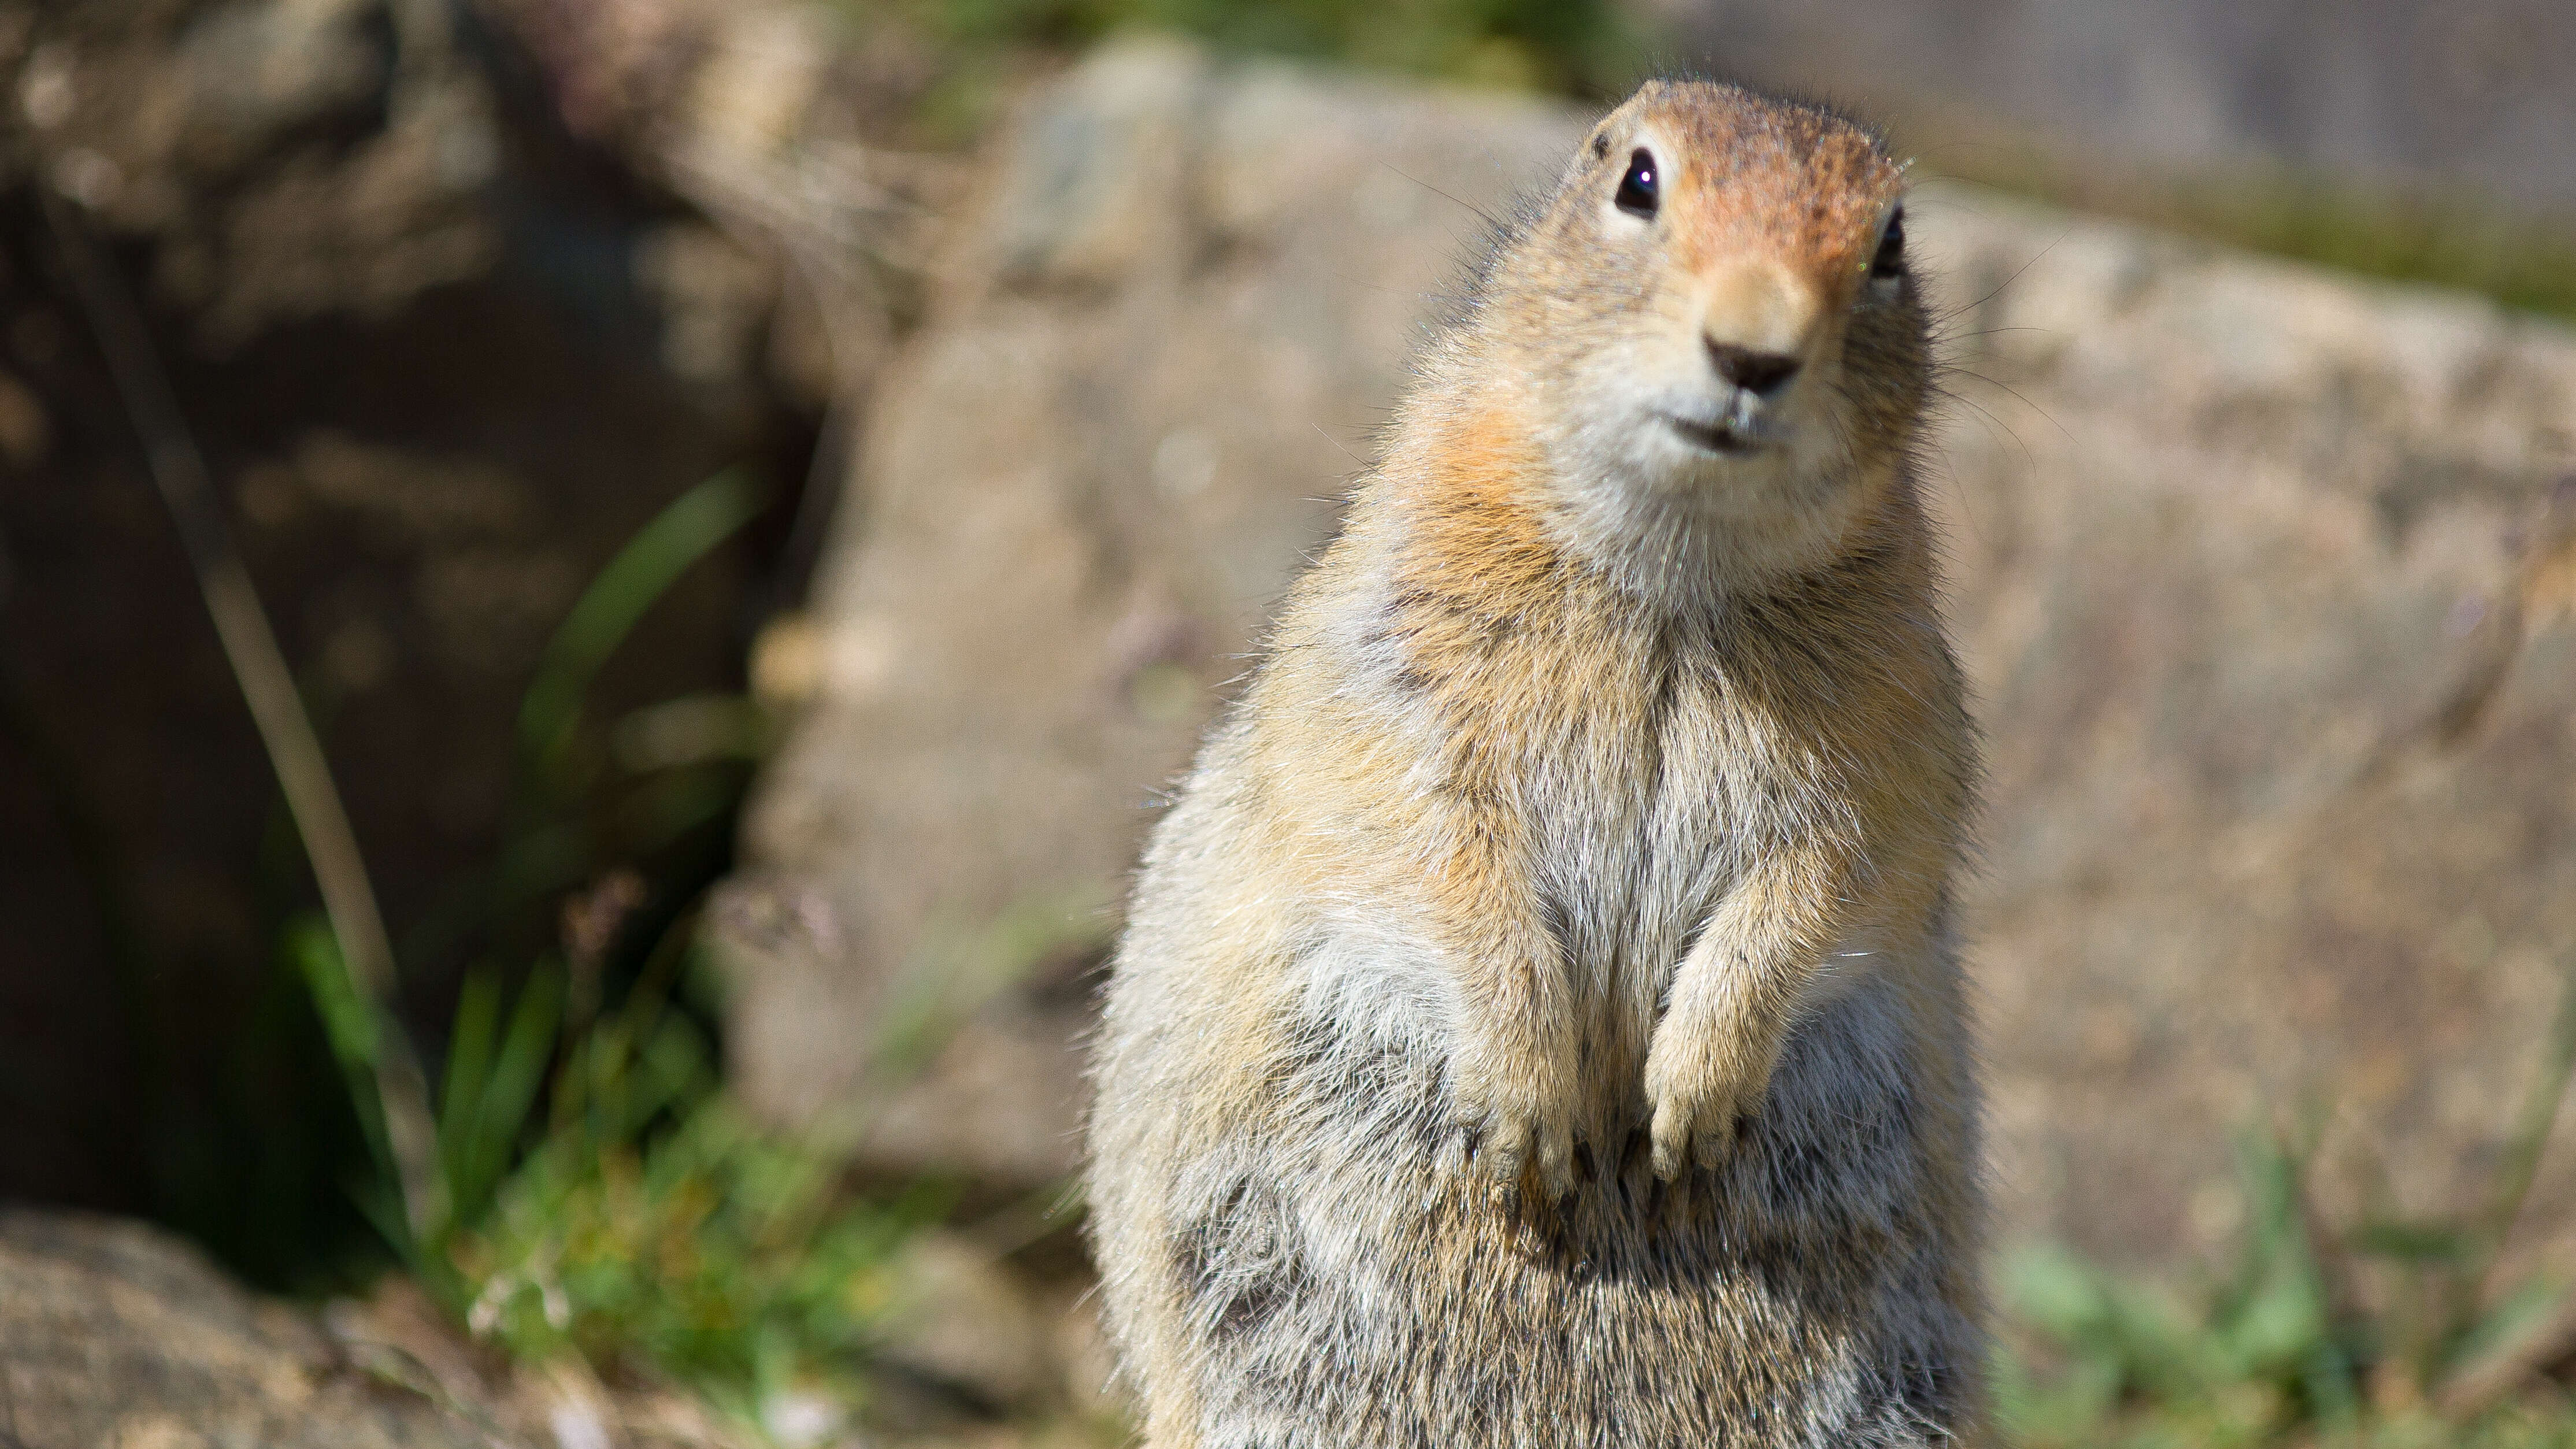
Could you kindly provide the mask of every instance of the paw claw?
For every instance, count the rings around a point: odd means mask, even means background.
[[[1538,1130],[1537,1167],[1546,1195],[1550,1200],[1561,1199],[1573,1193],[1575,1182],[1572,1134],[1570,1129],[1561,1125],[1551,1125]]]
[[[1472,1144],[1467,1152],[1454,1157],[1444,1149],[1437,1161],[1442,1171],[1474,1170],[1496,1202],[1516,1211],[1524,1186],[1552,1201],[1572,1192],[1575,1178],[1571,1113],[1563,1105],[1545,1100],[1494,1100],[1495,1093],[1463,1093],[1460,1108],[1463,1134]]]
[[[1737,1150],[1742,1124],[1740,1110],[1731,1105],[1705,1103],[1694,1105],[1669,1098],[1656,1106],[1651,1129],[1653,1171],[1658,1178],[1670,1182],[1691,1168],[1713,1169],[1722,1165]]]
[[[1483,1170],[1498,1182],[1507,1183],[1516,1182],[1529,1158],[1531,1129],[1528,1123],[1515,1121],[1489,1122],[1484,1133],[1478,1159]]]
[[[1652,1168],[1655,1178],[1668,1183],[1678,1177],[1683,1167],[1681,1147],[1678,1141],[1658,1133],[1652,1150]]]

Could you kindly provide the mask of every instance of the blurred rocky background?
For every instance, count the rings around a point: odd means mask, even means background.
[[[2576,1354],[2576,1174],[2554,1112],[2576,1052],[2576,289],[2570,25],[2548,7],[1867,5],[797,4],[781,0],[90,0],[0,7],[0,834],[0,1198],[0,1420],[29,1445],[311,1436],[318,1442],[793,1443],[1116,1437],[1077,1236],[1078,1051],[1135,847],[1283,584],[1331,527],[1418,337],[1497,208],[1557,167],[1597,105],[1656,57],[1863,100],[1921,157],[1912,225],[1944,303],[1949,395],[1931,465],[1993,776],[1971,927],[1990,1067],[1998,1224],[2030,1443],[2106,1443],[2122,1413],[2290,1435],[2363,1405],[2481,1424],[2549,1401]],[[395,942],[399,993],[375,1012],[330,954],[297,838],[148,462],[174,443],[116,384],[138,361],[77,283],[89,256],[136,307],[321,734]],[[385,1032],[429,1063],[432,1206],[392,1191],[405,1108]],[[230,1272],[330,1307],[281,1307],[226,1282]]]
[[[2576,207],[2576,160],[2562,143],[2576,117],[2567,77],[2576,70],[2576,17],[2550,0],[2253,0],[2182,0],[2145,7],[2098,0],[2035,6],[1996,0],[1835,1],[1786,7],[1734,0],[1654,0],[1650,10],[1674,30],[1676,51],[1779,84],[1803,84],[1932,126],[1941,121],[1993,135],[2044,133],[2091,158],[2192,168],[2259,167],[2358,184],[2437,190],[2537,209]]]

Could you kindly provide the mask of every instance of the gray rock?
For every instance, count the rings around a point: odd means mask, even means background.
[[[2375,288],[1970,194],[1926,198],[1919,235],[1959,296],[1957,408],[1938,456],[1953,545],[1956,617],[1990,737],[1988,868],[1976,905],[2002,1198],[2009,1224],[2125,1255],[2203,1244],[2231,1227],[2227,1131],[2266,1115],[2325,1110],[2325,1175],[2346,1201],[2383,1170],[2403,1211],[2463,1208],[2535,1069],[2576,928],[2576,799],[2567,792],[2576,688],[2569,567],[2576,536],[2576,336],[2466,298]],[[2563,1223],[2569,1178],[2545,1182],[2533,1221]]]
[[[483,1449],[504,1442],[421,1395],[357,1371],[316,1326],[289,1309],[257,1300],[217,1272],[199,1254],[142,1225],[75,1216],[0,1212],[0,1423],[11,1445],[34,1449],[195,1449],[255,1445],[270,1449]]]
[[[2383,1159],[2407,1208],[2463,1204],[2536,1057],[2576,918],[2576,801],[2566,789],[2576,695],[2575,487],[2576,337],[2463,298],[2387,290],[1927,183],[1911,225],[1952,304],[1953,403],[1930,457],[1954,552],[1954,617],[1992,741],[1987,868],[1969,904],[1986,1016],[2002,1226],[2149,1258],[2207,1246],[2228,1229],[2227,1134],[2267,1112],[2330,1103],[2329,1182]],[[1040,1183],[1073,1166],[1084,982],[1160,784],[1176,773],[1281,586],[1319,540],[1399,381],[1402,359],[1494,207],[1568,153],[1584,118],[1543,104],[1421,92],[1133,45],[1104,52],[1034,100],[992,153],[990,190],[963,230],[975,243],[891,376],[819,597],[821,696],[761,788],[745,839],[774,920],[806,923],[738,948],[732,1056],[749,1100],[787,1118],[834,1110],[913,1127],[877,1142],[878,1161]],[[934,1060],[931,1087],[894,1093],[893,1039]],[[2534,1220],[2559,1223],[2576,1184],[2553,1168]]]

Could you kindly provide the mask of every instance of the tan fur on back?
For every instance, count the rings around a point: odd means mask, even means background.
[[[1097,1048],[1091,1208],[1110,1321],[1154,1446],[1918,1445],[1982,1440],[1976,1099],[1949,912],[1975,767],[1910,458],[1929,384],[1925,321],[1913,277],[1877,265],[1901,174],[1872,137],[1831,115],[1708,84],[1653,83],[1615,113],[1479,276],[1476,305],[1431,350],[1339,538],[1286,600],[1265,658],[1149,845]]]

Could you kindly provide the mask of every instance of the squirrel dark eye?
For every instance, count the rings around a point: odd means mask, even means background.
[[[1900,207],[1891,215],[1870,266],[1870,277],[1875,280],[1893,279],[1900,275],[1904,259],[1903,211]]]
[[[1614,196],[1614,204],[1622,211],[1641,218],[1653,218],[1659,205],[1659,181],[1657,164],[1651,153],[1643,149],[1632,152],[1629,165]]]

